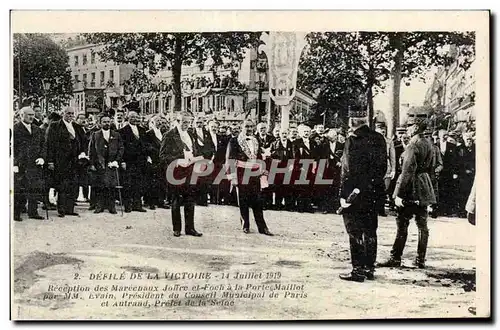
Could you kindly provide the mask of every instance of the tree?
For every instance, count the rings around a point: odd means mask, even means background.
[[[388,38],[381,33],[355,32],[344,32],[338,33],[329,32],[325,33],[310,33],[307,37],[309,45],[308,51],[303,55],[300,62],[298,83],[300,88],[311,91],[318,91],[316,108],[316,121],[324,112],[328,125],[336,125],[339,119],[346,118],[349,107],[358,105],[360,99],[365,99],[363,106],[368,106],[370,118],[373,118],[373,96],[384,87],[382,82],[389,78],[390,68],[390,53],[387,49]]]
[[[393,134],[395,126],[399,123],[399,99],[401,84],[403,80],[409,87],[411,80],[416,78],[424,80],[423,75],[427,69],[433,66],[449,66],[452,59],[449,53],[443,51],[443,47],[449,45],[454,45],[458,46],[458,52],[457,56],[462,59],[461,64],[464,68],[468,67],[474,59],[475,49],[474,50],[475,36],[474,32],[392,32],[387,34],[389,41],[389,50],[393,53],[392,78],[392,97],[391,114],[389,117],[388,134]]]
[[[14,34],[13,41],[13,53],[14,89],[21,100],[30,97],[36,99],[46,97],[49,104],[56,105],[67,102],[72,96],[72,80],[71,73],[68,62],[68,57],[64,49],[58,45],[46,35],[40,34]],[[44,83],[50,84],[50,88],[46,92],[44,89]]]
[[[226,32],[224,33],[95,33],[86,35],[87,41],[98,44],[103,44],[103,48],[99,53],[103,60],[109,60],[119,63],[129,63],[134,64],[149,74],[154,75],[160,70],[168,68],[172,71],[173,78],[174,110],[181,110],[181,83],[182,65],[190,65],[194,62],[202,67],[209,57],[213,59],[212,69],[219,66],[223,65],[223,58],[231,58],[242,61],[244,47],[255,47],[259,41],[260,33],[254,32]]]

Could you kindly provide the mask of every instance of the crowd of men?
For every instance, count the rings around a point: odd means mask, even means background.
[[[83,195],[91,210],[97,213],[107,210],[114,215],[120,201],[117,186],[124,187],[120,190],[124,212],[146,212],[146,208],[170,208],[172,201],[171,187],[165,183],[165,169],[160,158],[161,143],[165,134],[180,124],[158,115],[146,121],[135,112],[120,112],[95,115],[75,114],[73,108],[67,108],[60,114],[54,112],[45,118],[39,106],[22,108],[16,115],[13,131],[14,144],[15,202],[14,220],[21,221],[21,213],[27,211],[29,218],[43,219],[37,211],[38,200],[43,203],[43,209],[58,209],[58,216],[75,215],[74,207],[77,197]],[[281,166],[286,166],[291,159],[296,160],[289,184],[283,184],[282,177],[277,176],[272,184],[262,190],[263,209],[285,210],[289,211],[333,213],[340,206],[338,197],[341,175],[341,163],[346,137],[353,132],[339,128],[326,128],[322,125],[309,126],[301,124],[282,131],[278,126],[271,130],[265,123],[258,123],[251,133],[257,140],[262,157],[269,167],[272,160],[278,160]],[[473,182],[475,170],[475,150],[472,132],[460,136],[441,130],[431,133],[428,129],[424,136],[433,142],[434,154],[432,179],[437,201],[431,208],[431,215],[465,216],[465,204]],[[242,125],[222,126],[215,120],[207,121],[200,116],[187,123],[187,130],[204,158],[213,161],[216,171],[224,167],[229,141],[241,133]],[[386,216],[386,207],[395,208],[392,196],[401,167],[401,156],[410,140],[406,134],[388,138],[384,124],[376,123],[376,130],[384,136],[387,147],[387,172],[384,178],[387,200],[379,206],[379,215]],[[238,206],[238,194],[227,179],[213,186],[208,177],[196,190],[195,204],[202,206],[212,204]],[[293,185],[301,172],[300,159],[313,159],[315,163],[307,168],[310,185]],[[334,181],[332,185],[314,185],[314,179],[320,159],[327,160],[321,176]],[[49,191],[56,191],[58,196],[57,207],[49,202]]]

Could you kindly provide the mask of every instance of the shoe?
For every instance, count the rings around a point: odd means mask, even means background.
[[[117,214],[117,213],[116,209],[112,209],[108,211],[110,212],[108,213],[113,214]]]
[[[30,215],[29,218],[32,219],[43,220],[44,218],[38,214],[34,214],[36,215]]]
[[[418,258],[414,260],[412,264],[416,267],[420,269],[424,269],[425,267],[425,263],[424,261],[420,261]]]
[[[156,206],[154,205],[150,205],[149,208],[151,210],[155,210],[156,208]]]
[[[186,231],[185,234],[188,235],[197,237],[201,237],[202,235],[202,233],[200,233],[193,229],[194,230]]]
[[[380,263],[379,262],[378,267],[400,267],[401,265],[401,260],[398,260],[391,258],[385,262]]]
[[[274,234],[272,234],[267,228],[262,231],[259,231],[260,234],[263,234],[269,236],[274,236]]]
[[[20,215],[15,215],[14,217],[14,221],[18,221],[19,222],[23,221]]]
[[[58,213],[58,217],[63,218],[65,217],[65,214],[63,213]]]
[[[387,217],[387,214],[385,210],[381,211],[379,211],[378,215],[382,217]]]
[[[71,212],[73,213],[68,213],[65,215],[74,216],[79,216],[79,214],[75,212]]]
[[[181,232],[179,231],[174,231],[173,235],[175,236],[173,237],[180,237],[181,236]]]
[[[243,233],[248,234],[249,234],[250,230],[249,232],[249,228],[243,228]]]
[[[141,212],[147,212],[144,208],[140,207],[138,208],[133,208],[132,211]]]
[[[103,211],[103,209],[101,208],[96,208],[93,213],[97,214],[98,213],[102,213]]]
[[[166,204],[161,204],[157,206],[159,207],[158,208],[166,209],[170,209],[170,206]]]
[[[374,280],[375,276],[374,278],[374,270],[365,270],[364,273],[365,278],[368,280]]]
[[[46,209],[51,210],[56,210],[56,206],[51,204],[48,206],[48,209],[46,205],[44,205],[42,206],[42,210],[48,210]]]
[[[131,213],[132,211],[132,209],[128,207],[125,207],[124,212],[127,213]]]
[[[341,274],[340,273],[339,278],[346,281],[363,282],[364,282],[365,278],[365,276],[357,273],[351,272],[352,273],[345,274]]]
[[[90,205],[88,209],[89,210],[95,210],[96,208],[96,206],[94,205]]]

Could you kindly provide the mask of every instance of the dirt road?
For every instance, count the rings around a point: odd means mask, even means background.
[[[430,237],[426,269],[377,269],[375,281],[356,283],[340,281],[337,274],[350,270],[347,236],[340,216],[269,211],[265,213],[269,227],[277,236],[271,237],[258,234],[254,226],[248,236],[241,232],[238,211],[235,207],[213,206],[196,208],[196,228],[204,234],[201,238],[182,236],[176,239],[171,232],[170,211],[161,209],[143,214],[133,212],[125,215],[93,214],[81,207],[76,208],[81,216],[61,219],[52,214],[49,221],[27,220],[13,224],[12,234],[14,275],[12,319],[327,319],[425,317],[471,317],[467,309],[475,303],[475,263],[474,228],[464,220],[448,218],[429,219]],[[386,259],[395,236],[395,221],[393,217],[379,219],[379,261]],[[417,228],[412,223],[404,256],[405,264],[409,266],[416,253]]]

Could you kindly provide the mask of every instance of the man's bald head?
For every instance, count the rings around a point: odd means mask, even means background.
[[[21,120],[26,124],[31,124],[33,121],[35,116],[35,112],[34,111],[31,107],[27,106],[20,109],[18,114],[20,119]]]
[[[63,118],[66,122],[70,123],[73,122],[73,121],[75,117],[75,109],[72,107],[66,107],[63,111]]]

